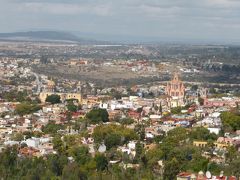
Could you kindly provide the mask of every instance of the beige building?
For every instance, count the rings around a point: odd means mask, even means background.
[[[46,98],[51,95],[55,94],[60,96],[62,102],[63,101],[64,101],[68,99],[77,99],[80,104],[82,103],[81,86],[80,88],[81,84],[79,82],[77,90],[79,91],[76,93],[63,93],[55,92],[55,85],[54,81],[50,80],[49,79],[47,86],[44,91],[39,94],[39,98],[41,102],[46,102]]]

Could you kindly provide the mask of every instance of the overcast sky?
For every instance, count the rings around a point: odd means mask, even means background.
[[[194,39],[240,41],[240,0],[0,0],[0,32],[8,32],[34,30],[50,30],[73,31],[101,34],[135,36],[177,39]]]

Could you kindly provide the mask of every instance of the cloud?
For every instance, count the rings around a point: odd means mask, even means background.
[[[0,18],[1,30],[6,29],[10,30],[27,27],[41,28],[50,28],[62,30],[70,30],[110,34],[124,34],[144,36],[173,37],[182,37],[186,36],[208,38],[223,38],[227,35],[233,39],[238,36],[240,29],[240,0],[1,0],[0,13]]]
[[[75,4],[57,3],[37,2],[26,2],[21,5],[19,9],[23,11],[25,11],[35,13],[45,13],[59,15],[67,15],[86,14],[90,14],[102,16],[107,16],[111,14],[110,4],[93,5],[91,4]]]
[[[216,12],[218,13],[218,17],[229,15],[231,16],[233,14],[239,16],[239,14],[235,12],[240,10],[240,0],[174,0],[110,0],[7,0],[14,3],[18,3],[22,10],[24,11],[36,13],[62,14],[65,15],[86,14],[104,16],[116,15],[117,16],[132,16],[130,17],[137,16],[145,18],[150,17],[150,18],[159,17],[173,17],[177,16],[179,17],[189,15],[193,17],[206,16],[206,14],[209,16],[215,16]]]

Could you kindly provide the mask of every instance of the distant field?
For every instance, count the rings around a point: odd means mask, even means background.
[[[109,86],[113,85],[132,85],[151,82],[161,80],[165,80],[168,78],[165,76],[156,77],[152,76],[146,77],[146,74],[139,74],[135,73],[128,69],[111,67],[86,67],[68,66],[46,65],[40,65],[36,66],[33,66],[33,70],[37,73],[55,77],[63,77],[67,79],[72,79],[84,81],[91,81],[97,84],[98,85],[105,85]]]
[[[164,74],[160,72],[147,72],[139,73],[133,72],[129,69],[119,67],[103,66],[95,67],[97,66],[75,66],[59,65],[49,64],[45,65],[41,65],[33,66],[33,70],[38,73],[58,78],[61,78],[84,81],[88,81],[96,83],[97,85],[106,86],[125,85],[129,85],[144,84],[159,81],[165,81],[171,79],[171,74]],[[219,72],[208,72],[204,71],[200,73],[194,74],[185,73],[181,74],[181,78],[185,81],[191,82],[210,83],[218,83],[235,84],[240,83],[240,79],[238,75],[234,74],[225,73]],[[176,67],[168,66],[169,72],[176,72]]]

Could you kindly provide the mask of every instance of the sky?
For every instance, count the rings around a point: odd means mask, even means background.
[[[36,30],[53,30],[84,33],[87,34],[98,34],[110,37],[118,36],[122,38],[127,37],[136,37],[144,39],[162,39],[179,40],[230,41],[240,41],[240,0],[0,0],[0,32],[10,32]]]

